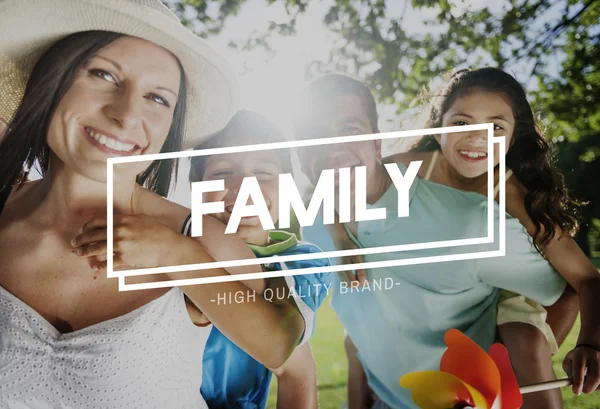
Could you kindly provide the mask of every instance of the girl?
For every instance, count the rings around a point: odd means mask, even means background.
[[[500,177],[506,178],[506,208],[508,213],[519,219],[533,238],[536,247],[579,294],[582,318],[582,329],[576,348],[567,355],[563,364],[565,370],[573,379],[573,391],[589,393],[596,389],[599,381],[592,376],[583,377],[585,365],[597,365],[600,348],[600,322],[593,311],[597,311],[597,299],[600,294],[600,274],[572,239],[578,228],[575,211],[579,203],[569,198],[562,177],[552,164],[552,149],[536,125],[532,111],[522,87],[512,76],[496,68],[485,68],[477,70],[462,70],[452,75],[440,93],[433,97],[427,128],[431,128],[493,122],[495,136],[505,136],[507,152],[494,151],[494,165],[498,164],[500,154],[506,154],[507,174],[498,175],[497,165],[494,177],[497,184]],[[507,345],[520,385],[541,382],[555,377],[550,357],[558,348],[557,337],[561,343],[570,329],[576,316],[575,299],[562,301],[567,312],[549,309],[552,313],[546,317],[547,312],[542,306],[517,294],[504,293],[499,303],[498,321],[500,338]],[[398,154],[388,158],[384,162],[398,162],[423,161],[420,171],[420,177],[458,189],[476,192],[487,196],[487,140],[485,131],[436,135],[424,137],[409,153]],[[524,408],[561,408],[562,404],[559,389],[525,396]]]
[[[260,297],[247,305],[217,305],[210,301],[226,291],[264,290],[263,280],[119,292],[116,280],[98,279],[106,263],[106,158],[174,151],[195,145],[225,124],[236,103],[235,83],[228,67],[210,48],[188,30],[157,0],[63,2],[58,0],[40,2],[0,2],[0,54],[8,56],[0,70],[0,90],[13,89],[19,93],[2,93],[4,108],[10,107],[0,151],[0,407],[63,407],[194,408],[207,407],[198,390],[202,380],[202,354],[209,332],[203,315],[232,340],[267,367],[280,367],[292,353],[305,328],[296,304],[270,303]],[[224,235],[224,225],[211,217],[204,218],[204,236],[193,240],[179,233],[189,210],[166,200],[175,164],[167,160],[116,167],[114,191],[114,266],[153,267],[200,263],[253,255],[243,241],[232,235]],[[252,267],[231,269],[210,269],[182,274],[167,274],[167,279],[255,272]],[[26,184],[27,170],[38,162],[43,178]],[[136,282],[164,280],[165,276],[138,276]],[[281,281],[274,280],[272,286],[286,285]]]

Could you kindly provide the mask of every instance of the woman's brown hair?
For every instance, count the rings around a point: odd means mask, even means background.
[[[0,143],[0,211],[13,188],[19,188],[27,179],[29,171],[37,161],[43,177],[47,173],[49,162],[49,147],[46,140],[50,122],[58,104],[69,88],[76,73],[100,50],[123,36],[117,33],[102,31],[91,31],[72,34],[58,41],[43,53],[34,67],[28,80],[23,98],[13,117],[9,122]],[[136,178],[138,183],[163,196],[168,195],[172,178],[176,178],[176,160],[160,160],[154,162]],[[172,124],[161,152],[171,152],[181,150],[184,126],[186,93],[185,75],[180,64],[181,77],[178,101],[175,106]]]

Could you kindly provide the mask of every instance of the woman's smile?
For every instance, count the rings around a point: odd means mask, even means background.
[[[102,151],[112,155],[130,155],[142,150],[135,142],[122,138],[108,132],[87,126],[82,127],[84,133],[88,138],[92,144]]]

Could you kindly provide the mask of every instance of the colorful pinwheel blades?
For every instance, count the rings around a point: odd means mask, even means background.
[[[488,354],[475,343],[460,331],[452,329],[446,333],[444,338],[448,348],[441,358],[440,371],[427,371],[410,373],[402,377],[400,385],[411,390],[413,400],[422,409],[459,409],[469,407],[476,409],[519,409],[522,404],[522,398],[505,347],[500,344],[494,344]]]
[[[510,361],[507,349],[504,345],[497,343],[491,346],[488,353],[491,358],[493,359],[499,369],[501,381],[501,399],[502,409],[517,409],[521,407],[523,403],[522,395]]]

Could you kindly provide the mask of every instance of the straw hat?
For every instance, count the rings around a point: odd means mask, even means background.
[[[237,83],[229,64],[203,40],[181,25],[179,19],[158,0],[0,0],[0,121],[9,122],[22,98],[28,76],[39,57],[47,48],[60,39],[72,33],[96,30],[116,32],[145,39],[163,47],[177,56],[185,70],[188,88],[187,94],[186,131],[184,148],[194,147],[222,128],[236,111],[238,102]]]

